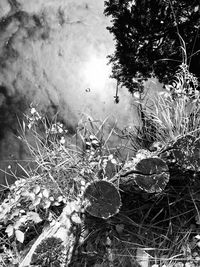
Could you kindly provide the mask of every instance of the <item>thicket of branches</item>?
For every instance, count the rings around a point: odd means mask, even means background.
[[[107,29],[114,35],[115,43],[115,53],[109,56],[112,67],[112,77],[117,79],[118,83],[127,87],[130,92],[140,91],[142,88],[136,81],[142,81],[152,76],[157,77],[161,83],[168,83],[173,75],[177,66],[181,64],[183,58],[182,55],[183,51],[181,47],[180,36],[184,39],[186,51],[188,56],[186,64],[190,66],[189,70],[200,78],[200,35],[199,31],[200,17],[200,6],[198,0],[183,0],[179,1],[175,0],[166,1],[154,0],[109,0],[105,2],[105,15],[112,17],[111,21],[112,25]]]

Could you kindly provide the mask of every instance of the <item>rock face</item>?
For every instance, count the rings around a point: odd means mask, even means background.
[[[113,103],[116,84],[114,80],[109,78],[110,72],[111,71],[107,64],[108,62],[107,55],[113,51],[114,47],[112,36],[106,29],[109,24],[109,20],[103,15],[104,1],[82,0],[75,2],[72,0],[67,1],[53,0],[41,1],[43,0],[29,1],[22,0],[14,1],[2,0],[0,6],[0,86],[4,86],[7,90],[9,95],[25,95],[33,102],[38,104],[44,108],[51,105],[57,106],[62,112],[64,119],[73,125],[76,125],[80,113],[84,112],[103,119],[107,116],[118,115],[122,119],[132,117],[128,97],[120,98],[120,102],[117,106]],[[124,109],[123,115],[120,106]]]
[[[24,113],[31,102],[37,105],[38,110],[46,110],[50,118],[58,111],[72,134],[80,119],[82,112],[91,116],[96,120],[114,116],[118,117],[118,124],[131,123],[133,112],[129,106],[130,96],[126,97],[129,93],[124,90],[124,97],[120,98],[120,102],[117,106],[113,101],[116,84],[114,80],[109,78],[110,69],[107,65],[107,55],[113,51],[114,45],[112,37],[106,29],[110,21],[103,15],[104,1],[82,0],[77,1],[71,0],[66,1],[62,0],[36,0],[32,1],[20,0],[0,0],[0,7],[0,121],[0,137],[1,147],[5,147],[8,142],[7,136],[11,136],[14,143],[13,149],[0,150],[0,169],[6,170],[7,165],[13,165],[12,160],[24,159],[23,156],[11,158],[7,155],[18,155],[22,153],[16,148],[20,146],[14,136],[18,134],[19,126],[13,108],[20,106],[18,118]],[[0,183],[5,184],[4,179],[5,174],[0,174]]]
[[[8,15],[11,10],[11,7],[7,0],[1,0],[0,5],[0,20],[4,18]]]

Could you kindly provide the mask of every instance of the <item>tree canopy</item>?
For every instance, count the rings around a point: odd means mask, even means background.
[[[105,2],[105,16],[112,16],[111,25],[108,29],[114,36],[115,44],[115,53],[109,56],[112,67],[112,77],[118,80],[118,84],[126,86],[130,92],[140,91],[142,87],[137,84],[141,82],[153,76],[158,78],[161,83],[168,83],[177,68],[183,61],[189,66],[189,70],[200,78],[200,33],[199,29],[200,21],[200,7],[199,0],[109,0]]]

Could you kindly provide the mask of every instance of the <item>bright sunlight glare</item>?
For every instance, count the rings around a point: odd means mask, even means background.
[[[106,84],[107,80],[108,81],[110,74],[110,69],[108,65],[107,64],[107,60],[104,58],[94,56],[86,63],[84,71],[84,75],[87,83],[89,87],[94,88],[99,88],[103,89]]]

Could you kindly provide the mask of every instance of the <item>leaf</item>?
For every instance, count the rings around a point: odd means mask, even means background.
[[[20,211],[21,215],[22,213],[26,213],[25,210],[21,209]]]
[[[49,198],[49,191],[46,189],[44,189],[42,193],[44,197]]]
[[[40,204],[41,200],[42,199],[38,196],[39,197],[36,197],[33,203],[33,206],[38,206]]]
[[[200,240],[200,235],[199,234],[194,237],[199,240]]]
[[[116,159],[113,158],[111,161],[112,164],[117,165],[117,163]]]
[[[81,224],[82,223],[81,218],[77,215],[79,214],[74,213],[71,217],[71,220],[76,224]]]
[[[59,195],[61,196],[58,196],[57,201],[60,202],[63,200],[63,196]]]
[[[37,212],[31,212],[33,211],[27,213],[27,220],[30,220],[36,223],[36,224],[42,221],[42,220]]]
[[[117,224],[116,226],[116,230],[119,234],[123,234],[122,233],[124,229],[124,224]]]
[[[70,204],[68,204],[67,206],[66,204],[65,210],[65,214],[69,216],[70,215],[72,215],[70,214],[74,211],[73,210]]]
[[[89,135],[90,140],[96,140],[97,139],[96,136],[91,134],[90,137]]]
[[[198,213],[195,217],[196,224],[200,225],[200,218]]]
[[[108,157],[108,160],[112,160],[113,159],[113,155],[111,153]]]
[[[10,218],[11,221],[14,217],[19,215],[20,211],[19,209],[15,209],[11,215]]]
[[[149,261],[150,255],[148,253],[147,254],[145,250],[141,248],[137,248],[136,255],[136,261],[143,267],[148,267],[149,265]]]
[[[50,207],[51,203],[51,201],[47,199],[46,199],[42,201],[42,205],[44,209],[48,209]]]
[[[52,196],[48,198],[50,199],[49,200],[53,202],[54,201],[54,197]]]
[[[11,237],[13,235],[14,229],[13,225],[9,224],[6,229],[5,232],[7,233],[8,237]]]
[[[29,198],[33,201],[34,201],[36,196],[33,192],[29,192],[28,195]]]
[[[52,205],[54,206],[58,206],[61,205],[59,202],[55,201]]]
[[[23,224],[27,222],[27,215],[24,215],[20,217],[15,223],[13,227],[15,228],[13,229],[19,229],[19,227]]]
[[[75,202],[74,201],[68,204],[71,206],[72,211],[74,211],[78,212],[80,210],[80,206]]]
[[[15,233],[16,239],[21,243],[25,242],[24,241],[24,233],[22,231],[18,230],[16,230]]]
[[[34,193],[37,194],[40,192],[40,186],[38,185],[36,185],[33,190]]]
[[[21,192],[21,196],[24,197],[28,197],[29,196],[29,192],[26,190],[25,190]]]
[[[20,227],[24,223],[24,220],[23,221],[21,221],[21,218],[19,220],[17,220],[13,226],[15,230],[18,230]],[[25,221],[27,220],[27,217]],[[26,217],[26,216],[25,216]]]

